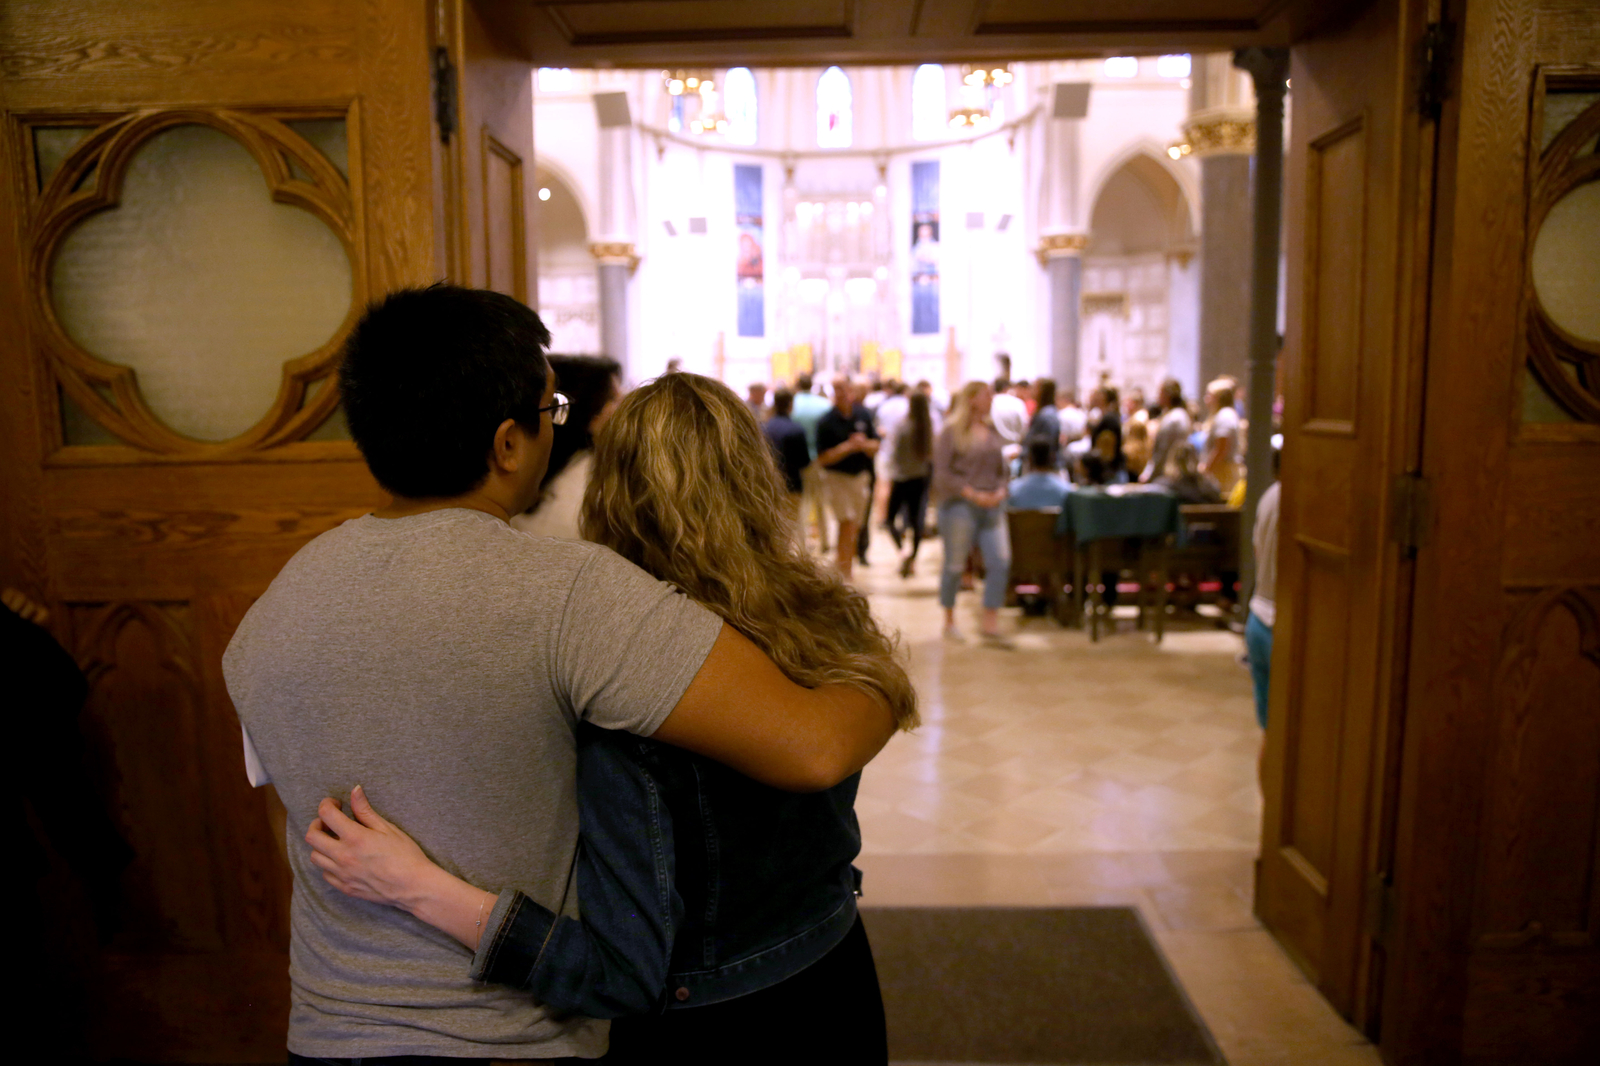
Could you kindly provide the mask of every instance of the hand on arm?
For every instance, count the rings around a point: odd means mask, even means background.
[[[496,895],[473,886],[437,866],[408,835],[376,813],[359,785],[351,792],[352,817],[345,815],[338,801],[324,798],[304,840],[312,849],[311,862],[323,871],[324,880],[341,892],[366,901],[397,907],[450,935],[474,951],[482,932],[481,924],[495,905]]]
[[[830,466],[840,461],[861,449],[858,438],[863,439],[858,434],[818,454],[818,462],[825,466]]]
[[[821,791],[856,773],[882,749],[896,728],[889,708],[882,699],[853,686],[829,685],[809,690],[790,681],[766,655],[740,633],[725,624],[704,663],[670,714],[653,735],[655,739],[707,756],[767,785],[795,792]]]

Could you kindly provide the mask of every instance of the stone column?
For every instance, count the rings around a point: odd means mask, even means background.
[[[1252,530],[1259,497],[1272,482],[1271,443],[1277,345],[1278,290],[1282,204],[1284,107],[1290,55],[1285,47],[1240,49],[1234,56],[1234,63],[1252,75],[1257,103],[1255,177],[1251,255],[1251,297],[1249,318],[1247,476],[1246,499],[1241,519],[1242,531]],[[1247,590],[1253,586],[1254,564],[1251,537],[1241,537],[1241,580]]]
[[[1255,117],[1247,79],[1230,65],[1227,54],[1195,55],[1189,116],[1184,125],[1185,140],[1201,166],[1201,196],[1199,371],[1200,387],[1222,373],[1244,380],[1249,340],[1251,199],[1251,155],[1255,145]]]
[[[1082,268],[1081,255],[1088,242],[1086,219],[1082,218],[1079,201],[1081,120],[1087,109],[1089,85],[1064,83],[1052,86],[1052,111],[1045,130],[1041,199],[1041,232],[1037,255],[1048,279],[1050,310],[1049,371],[1059,388],[1076,392],[1079,388],[1080,305]]]
[[[589,248],[597,263],[601,342],[602,351],[621,365],[625,382],[639,378],[638,369],[632,365],[628,343],[628,284],[639,261],[634,240],[636,217],[632,150],[633,134],[626,93],[616,92],[595,95],[598,126],[598,235]]]
[[[1046,268],[1050,294],[1050,371],[1059,389],[1079,391],[1079,359],[1082,252],[1088,241],[1085,234],[1059,233],[1045,235],[1041,240],[1040,254]]]
[[[625,380],[637,380],[629,361],[627,317],[627,294],[630,277],[638,262],[632,242],[596,242],[591,244],[590,251],[597,261],[601,343],[602,353],[616,359],[622,367]]]

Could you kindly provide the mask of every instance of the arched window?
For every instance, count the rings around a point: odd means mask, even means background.
[[[937,64],[922,64],[915,69],[911,85],[913,139],[922,141],[938,139],[948,135],[948,123],[946,85],[943,67]]]
[[[831,66],[824,71],[817,84],[817,143],[819,148],[849,148],[853,141],[853,100],[851,84],[848,76],[839,66]]]
[[[744,66],[728,69],[723,88],[723,102],[728,124],[725,136],[733,144],[756,145],[758,135],[756,86],[752,71]]]

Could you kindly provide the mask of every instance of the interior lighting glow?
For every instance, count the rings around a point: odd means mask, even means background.
[[[1104,63],[1104,74],[1107,78],[1126,79],[1138,77],[1139,71],[1139,59],[1135,56],[1118,56],[1107,58]]]
[[[1159,56],[1156,65],[1158,77],[1178,79],[1189,77],[1191,71],[1191,57],[1185,54]]]
[[[536,88],[539,92],[564,92],[573,90],[575,80],[572,70],[568,68],[554,68],[540,67],[537,72]]]
[[[546,187],[544,188],[540,188],[538,192],[538,198],[542,201],[548,201],[551,196],[551,190]]]

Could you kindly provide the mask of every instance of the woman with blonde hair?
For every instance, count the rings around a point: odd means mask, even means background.
[[[1004,442],[988,419],[993,395],[987,383],[969,382],[959,394],[934,447],[932,496],[938,511],[938,523],[945,550],[938,595],[945,614],[944,637],[957,641],[963,639],[955,623],[954,604],[961,577],[974,542],[981,551],[985,569],[980,632],[985,640],[1002,644],[997,609],[1003,604],[1010,567],[1008,534],[1004,510],[1008,490],[1007,465],[1002,452]]]
[[[470,952],[473,978],[524,988],[553,1009],[616,1020],[606,1062],[887,1061],[883,1008],[871,952],[856,909],[860,836],[853,808],[859,774],[824,792],[797,795],[761,785],[714,761],[652,740],[579,723],[577,731],[581,843],[573,860],[581,919],[563,902],[553,913],[514,888],[493,896],[438,868],[401,830],[383,820],[356,791],[353,820],[325,806],[306,837],[328,882],[348,895],[404,908],[460,940]],[[583,534],[678,588],[743,633],[800,685],[850,684],[885,698],[902,729],[917,724],[916,697],[891,638],[873,620],[865,599],[803,549],[781,477],[755,415],[726,385],[698,375],[675,372],[629,393],[596,438],[593,475],[583,501]],[[418,896],[450,901],[414,910]]]

